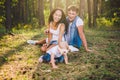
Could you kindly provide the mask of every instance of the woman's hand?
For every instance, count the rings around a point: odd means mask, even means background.
[[[47,29],[43,32],[47,35],[49,34],[49,29]]]

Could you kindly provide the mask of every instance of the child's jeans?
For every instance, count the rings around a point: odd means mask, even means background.
[[[51,55],[49,53],[45,53],[47,54],[43,55],[43,61],[46,62],[50,62],[51,58]],[[55,58],[55,63],[60,63],[64,62],[64,56],[62,54],[62,56]]]

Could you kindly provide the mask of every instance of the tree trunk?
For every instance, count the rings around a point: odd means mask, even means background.
[[[94,0],[93,4],[94,2],[94,6],[93,9],[94,7],[93,12],[93,26],[96,27],[97,27],[97,20],[96,22],[97,14],[98,9],[97,11],[98,7],[97,3],[98,5],[98,0]]]
[[[42,4],[44,4],[43,0],[38,0],[38,10],[39,22],[40,27],[41,26],[45,25],[44,14],[44,5]]]
[[[25,11],[24,9],[25,16],[24,14],[25,22],[26,24],[28,21],[28,8],[29,10],[28,4],[28,0],[25,0],[25,6],[24,4],[25,9],[24,7]]]
[[[32,7],[33,11],[33,16],[36,17],[37,17],[37,12],[38,14],[37,10],[38,12],[38,6],[37,2],[39,1],[33,0],[33,9]]]
[[[27,5],[28,3],[28,10],[26,11],[28,11],[27,15],[28,13],[27,20],[28,23],[31,22],[33,13],[32,7],[34,4],[33,5],[32,1],[28,1]],[[30,6],[31,4],[32,6]]]
[[[50,13],[53,9],[53,4],[52,6],[53,0],[50,0]]]
[[[92,20],[92,16],[91,9],[91,4],[90,0],[87,0],[88,6],[88,27],[92,28],[90,27],[92,27],[92,22],[91,24]]]
[[[54,8],[62,8],[62,4],[61,0],[54,0]]]
[[[98,14],[101,15],[102,13],[102,0],[99,0],[98,5]]]
[[[69,4],[69,0],[66,0],[66,13],[67,15],[67,11]]]
[[[57,0],[54,0],[54,10],[57,6]]]
[[[80,4],[79,8],[80,6],[79,11],[79,16],[84,20],[85,8],[85,0],[80,0]]]
[[[23,19],[24,15],[22,14],[24,14],[23,10],[24,12],[23,7],[23,0],[19,0],[18,4],[19,14],[19,21],[20,23],[24,22],[24,17]]]
[[[16,6],[14,7],[12,7],[12,14],[13,18],[12,16],[13,25],[17,25],[18,23],[22,21],[20,14],[21,16],[21,1],[23,0],[19,0]]]
[[[6,10],[5,15],[6,18],[5,23],[6,31],[8,34],[11,30],[11,0],[6,0],[5,5],[5,12]]]
[[[20,7],[21,9],[20,4],[21,6],[20,1],[20,0],[18,2],[17,9],[18,7],[18,22],[21,22],[20,13],[20,9],[21,11]]]

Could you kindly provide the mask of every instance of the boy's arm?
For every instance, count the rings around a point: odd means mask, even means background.
[[[90,51],[88,48],[86,39],[85,35],[83,31],[83,25],[81,25],[77,27],[78,29],[79,35],[83,43],[83,45],[86,51]]]

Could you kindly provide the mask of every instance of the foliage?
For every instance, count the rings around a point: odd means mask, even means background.
[[[105,6],[104,14],[106,18],[112,21],[114,26],[118,26],[119,28],[120,22],[120,4],[119,6],[120,0],[114,0],[116,1],[112,0],[108,0],[107,3],[106,1],[104,6]]]
[[[104,27],[109,27],[113,26],[113,21],[110,20],[105,18],[106,17],[100,17],[102,18],[98,18],[97,21],[98,26],[101,27],[106,26]]]
[[[32,28],[37,28],[39,25],[39,20],[37,18],[33,17],[30,24],[34,27]]]
[[[11,4],[11,13],[13,14],[9,15],[12,17],[12,28],[17,27],[15,28],[19,28],[17,26],[20,24],[25,24],[23,25],[27,24],[25,25],[29,24],[32,24],[33,27],[31,28],[37,28],[39,26],[38,22],[39,24],[38,9],[38,0],[26,0],[28,1],[20,0],[10,0],[12,1]],[[116,26],[114,27],[118,26],[119,28],[120,22],[120,4],[119,6],[120,0],[102,0],[102,3],[100,3],[99,1],[98,6],[102,5],[101,12],[100,14],[99,11],[101,10],[97,9],[99,10],[98,13],[100,17],[97,20],[98,26]],[[53,8],[57,7],[61,7],[64,11],[66,8],[66,4],[71,5],[72,4],[76,5],[80,7],[80,0],[69,1],[66,3],[66,0],[52,0],[52,6]],[[1,0],[0,3],[0,24],[4,25],[5,23],[5,6],[4,4],[6,0]],[[44,2],[44,10],[45,22],[47,25],[48,19],[48,17],[50,13],[50,0],[43,0]],[[87,8],[86,6],[85,10],[86,9],[84,13],[85,14],[87,14]],[[87,0],[84,2],[86,2],[85,5],[87,5]],[[27,27],[25,28],[29,28],[31,27]],[[89,15],[85,16],[87,17]],[[86,22],[85,26],[87,24]],[[1,26],[4,27],[6,26]],[[98,8],[100,8],[99,6]],[[22,26],[21,28],[23,28]]]
[[[18,0],[12,0],[12,7],[13,7],[17,6]]]

